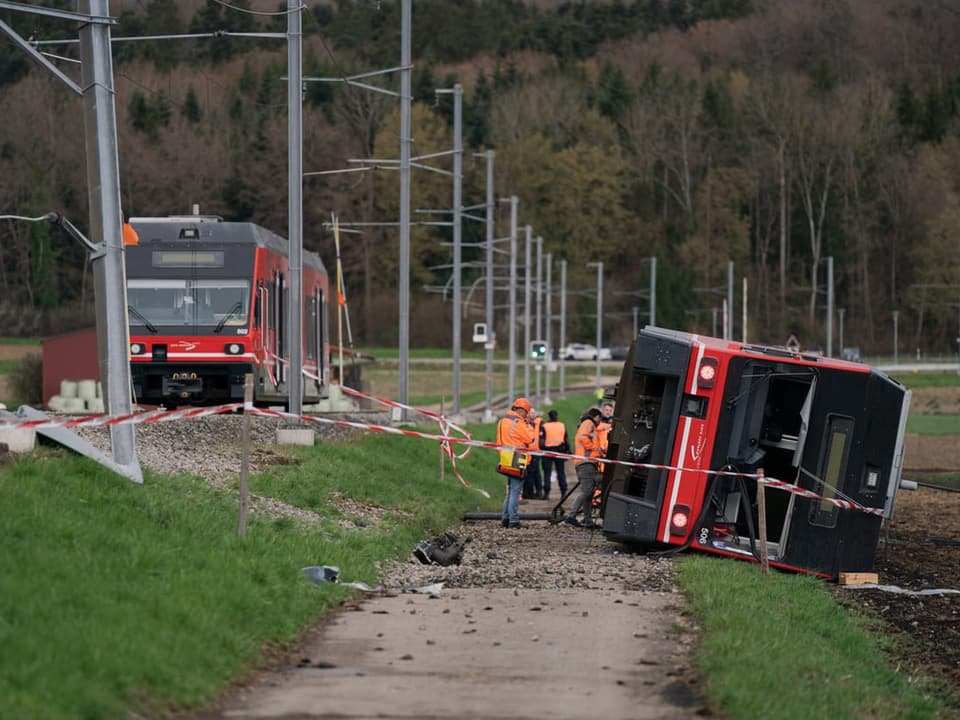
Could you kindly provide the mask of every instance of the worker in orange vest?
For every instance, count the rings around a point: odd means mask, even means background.
[[[548,422],[543,424],[543,445],[545,450],[562,453],[570,453],[570,447],[566,425],[558,419],[558,411],[550,410],[548,414]],[[567,493],[567,484],[565,472],[566,461],[561,458],[555,458],[544,456],[542,460],[544,499],[549,499],[551,487],[551,473],[555,467],[559,489],[562,497]]]
[[[542,498],[543,486],[541,476],[541,456],[531,456],[527,467],[522,496],[527,499],[538,499]],[[535,409],[528,414],[528,420],[531,424],[536,435],[535,449],[543,449],[543,419]]]
[[[599,479],[598,464],[602,454],[599,435],[597,428],[601,414],[599,408],[593,407],[582,418],[575,436],[575,465],[580,487],[578,496],[564,520],[566,524],[577,527],[594,527],[591,517],[591,501]],[[584,513],[583,524],[576,519],[576,515],[582,509]]]
[[[613,423],[613,415],[614,405],[611,401],[606,401],[601,404],[599,421],[597,428],[600,440],[600,445],[603,457],[606,457],[609,443],[609,435],[612,429]],[[598,474],[599,476],[592,503],[595,508],[600,506],[602,498],[602,483],[605,464],[601,461],[598,465]]]
[[[537,447],[537,436],[533,426],[529,421],[528,415],[533,410],[528,398],[518,397],[513,403],[506,415],[498,421],[496,435],[497,446],[514,448],[519,450]],[[507,476],[507,485],[501,515],[501,519],[503,527],[522,528],[519,518],[519,500],[524,480],[522,476]]]

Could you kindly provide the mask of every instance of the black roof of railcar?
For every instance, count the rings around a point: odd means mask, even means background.
[[[152,217],[132,217],[129,222],[137,232],[141,244],[145,245],[158,241],[163,242],[192,241],[232,244],[250,244],[276,252],[288,258],[288,240],[267,229],[250,222],[235,222],[223,221],[219,216],[188,215],[184,216]],[[303,265],[325,273],[326,269],[318,253],[304,250],[302,254]],[[182,228],[197,228],[198,238],[187,240],[179,236]]]

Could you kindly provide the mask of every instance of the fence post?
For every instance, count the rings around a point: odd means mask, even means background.
[[[249,493],[248,483],[249,477],[249,470],[251,415],[245,411],[253,402],[253,374],[247,373],[244,380],[244,413],[242,423],[241,450],[242,450],[239,498],[238,523],[238,536],[242,538],[246,536]]]
[[[766,540],[767,532],[767,525],[765,509],[765,493],[764,472],[762,468],[757,469],[757,494],[758,516],[758,540],[760,552],[760,564],[764,573],[769,573],[769,568],[768,553]]]

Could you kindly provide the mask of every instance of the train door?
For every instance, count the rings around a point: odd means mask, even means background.
[[[326,364],[324,322],[326,315],[324,304],[323,288],[318,287],[316,290],[315,301],[316,305],[315,330],[315,351],[317,359],[317,374],[322,385],[325,380]]]
[[[273,316],[274,324],[273,343],[271,349],[272,358],[275,362],[275,377],[278,385],[283,385],[286,380],[286,368],[285,363],[288,358],[285,349],[285,320],[286,294],[284,286],[284,274],[279,272],[275,271],[273,285]]]
[[[801,464],[809,425],[811,406],[816,394],[818,375],[815,370],[799,366],[749,360],[743,366],[737,387],[730,402],[734,407],[731,436],[722,459],[733,464],[737,470],[753,473],[762,468],[766,475],[796,483],[800,480]],[[725,527],[737,545],[748,547],[751,525],[759,527],[758,518],[746,518],[742,513],[743,506],[756,509],[756,486],[752,483],[737,483],[720,478],[715,517],[709,519],[708,524]],[[770,557],[783,557],[786,552],[796,495],[772,487],[766,492],[765,517],[766,537],[756,539],[767,542]],[[746,490],[748,503],[742,503],[740,496]]]
[[[304,342],[304,353],[305,361],[303,367],[312,374],[322,377],[317,346],[318,332],[317,320],[318,316],[318,305],[316,293],[310,293],[304,297],[304,323],[305,327]],[[312,378],[308,378],[304,385],[305,392],[312,397],[316,396],[316,391],[319,387],[320,382]]]

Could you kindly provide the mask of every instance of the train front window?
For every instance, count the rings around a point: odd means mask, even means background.
[[[174,332],[181,332],[184,327],[214,328],[247,327],[251,293],[249,280],[243,279],[222,278],[206,279],[141,279],[129,279],[127,290],[129,305],[133,312],[129,314],[131,326],[145,325],[147,321],[158,328],[169,327]]]

